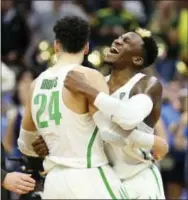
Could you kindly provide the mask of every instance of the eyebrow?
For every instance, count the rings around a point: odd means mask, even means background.
[[[131,43],[131,39],[127,36],[120,36],[120,38],[124,40],[127,39],[129,43],[130,41]]]

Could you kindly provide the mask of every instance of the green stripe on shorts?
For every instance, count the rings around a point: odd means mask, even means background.
[[[105,186],[109,193],[112,199],[117,199],[110,186],[106,177],[103,169],[101,168],[103,167],[98,167],[99,171],[105,185]]]
[[[125,199],[123,200],[127,199],[130,199],[128,194],[125,188],[121,187],[119,193],[120,191],[121,199]]]
[[[153,166],[150,167],[150,168],[155,178],[155,180],[157,184],[160,194],[161,194],[161,191],[159,182],[158,177],[154,169],[153,170]]]
[[[87,168],[91,168],[91,153],[92,147],[94,143],[94,141],[96,137],[98,131],[98,127],[97,126],[94,130],[94,131],[88,145],[87,152]]]

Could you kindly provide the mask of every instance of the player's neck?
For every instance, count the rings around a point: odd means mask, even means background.
[[[112,71],[110,79],[108,83],[108,84],[112,91],[113,91],[119,88],[125,84],[137,73],[139,72],[137,70],[133,70],[129,68],[127,68],[122,70],[118,69],[112,69]]]
[[[84,57],[83,53],[72,54],[63,52],[59,53],[57,55],[57,64],[65,65],[72,64],[82,64]]]

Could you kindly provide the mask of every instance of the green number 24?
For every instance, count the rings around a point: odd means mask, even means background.
[[[55,92],[52,92],[50,99],[48,111],[49,117],[50,120],[54,120],[55,121],[55,125],[59,125],[60,123],[61,118],[62,118],[61,114],[59,110],[59,92],[57,91],[53,91]],[[46,108],[47,102],[47,95],[43,94],[37,94],[34,99],[34,103],[35,105],[39,105],[40,103],[40,107],[38,111],[37,112],[36,117],[37,123],[39,127],[40,128],[44,128],[48,127],[48,121],[41,121],[41,116],[44,112]]]

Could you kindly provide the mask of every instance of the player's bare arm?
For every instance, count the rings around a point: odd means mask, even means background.
[[[146,79],[140,80],[142,81],[138,84],[136,84],[136,86],[131,92],[131,96],[140,93],[144,93],[148,95],[152,100],[153,104],[153,108],[150,114],[145,118],[144,122],[150,127],[154,128],[158,121],[160,117],[161,106],[162,92],[162,86],[160,82],[154,77],[146,77]],[[156,159],[162,159],[168,152],[168,145],[164,138],[163,138],[159,136],[154,136],[154,140],[152,148],[152,150]]]
[[[77,72],[70,72],[67,77],[65,83],[65,87],[66,87],[70,90],[77,92],[79,92],[85,96],[86,96],[90,103],[95,105],[107,118],[120,125],[123,129],[127,130],[131,130],[134,128],[149,115],[153,107],[153,104],[151,98],[146,94],[139,94],[134,96],[125,102],[126,101],[122,102],[121,101],[110,96],[98,90],[88,83],[87,78],[82,77],[81,79],[76,76],[79,76]]]
[[[35,81],[34,81],[31,86],[31,88],[27,95],[28,95],[27,101],[24,110],[23,118],[21,126],[20,133],[18,140],[18,145],[21,152],[26,155],[31,156],[37,157],[37,155],[33,150],[32,146],[32,142],[34,142],[37,136],[39,136],[36,129],[34,122],[32,118],[31,109],[31,103],[33,90],[35,85]]]
[[[93,115],[97,110],[93,105],[93,104],[88,101],[87,96],[80,92],[82,90],[87,90],[87,88],[84,88],[90,85],[93,85],[93,88],[96,90],[109,94],[109,89],[104,77],[101,73],[93,69],[86,68],[82,66],[77,66],[79,67],[74,68],[74,70],[70,71],[66,77],[64,83],[65,88],[69,91],[70,94],[68,95],[73,95],[72,97],[75,102],[76,105],[79,99],[83,102],[83,101],[91,115]],[[88,83],[84,85],[80,82],[80,80],[84,80]],[[74,87],[74,84],[79,82],[80,84],[77,85],[77,87]]]
[[[28,95],[27,101],[25,106],[24,111],[22,122],[22,128],[28,131],[29,132],[34,132],[38,130],[36,128],[34,122],[32,118],[31,110],[31,106],[32,96],[35,85],[35,81],[33,81],[33,83],[31,85],[30,91],[29,91],[27,95]]]
[[[90,85],[89,82],[84,75],[76,72],[71,71],[68,75],[65,81],[65,85],[71,90],[76,91],[74,92],[79,92],[87,96],[92,103],[96,97],[100,92],[95,88]],[[144,147],[142,141],[146,141],[145,133],[141,131],[135,130],[131,135],[131,139],[134,140],[135,144],[140,147],[149,148],[153,148],[153,150],[157,156],[158,160],[159,159],[163,158],[166,154],[168,150],[168,146],[166,142],[161,138],[157,136],[149,135],[147,135],[148,140],[147,143],[149,146],[146,145],[146,142],[144,142]],[[159,100],[161,98],[160,94],[163,91],[159,82],[155,82],[155,83],[150,84],[145,91],[140,88],[136,88],[140,93],[148,95],[148,97],[154,101],[154,106],[151,114],[155,116],[156,117],[153,118],[158,120],[158,114],[160,114],[160,104],[157,98],[156,97],[156,92],[160,93],[158,96]],[[121,132],[118,127],[114,126],[106,120],[104,123],[104,119],[103,116],[99,113],[97,113],[97,115],[101,115],[99,120],[98,121],[98,125],[102,124],[101,127],[105,122],[107,127],[108,125],[108,129],[102,131],[108,132],[106,131],[117,132]],[[138,94],[138,91],[134,90],[135,94]],[[137,136],[138,132],[140,133],[138,138]],[[94,112],[98,111],[94,108]],[[120,103],[121,103],[120,100],[116,100]],[[110,110],[110,105],[109,108]],[[110,130],[109,128],[110,125]]]

